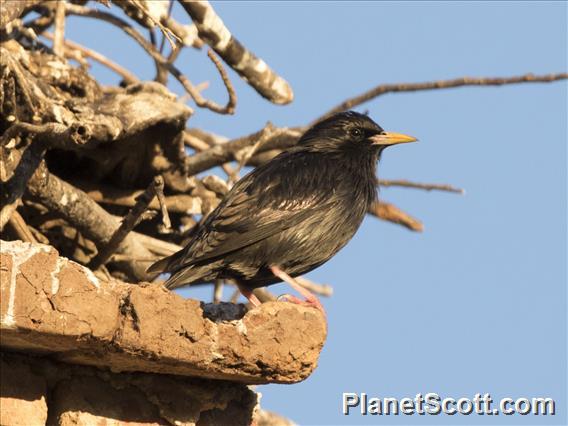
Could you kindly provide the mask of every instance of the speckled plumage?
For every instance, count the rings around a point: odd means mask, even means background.
[[[220,279],[234,279],[243,287],[249,290],[279,282],[269,268],[275,265],[293,277],[309,272],[334,256],[355,234],[376,194],[376,164],[384,145],[372,144],[368,138],[383,133],[383,129],[366,116],[352,111],[335,115],[317,124],[306,132],[297,145],[256,169],[238,181],[216,209],[212,212],[187,246],[179,252],[152,265],[150,272],[172,272],[165,286],[172,288]]]

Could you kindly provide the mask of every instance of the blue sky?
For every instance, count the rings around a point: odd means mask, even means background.
[[[329,317],[329,335],[316,372],[302,384],[260,386],[263,407],[285,415],[302,424],[566,424],[566,334],[566,230],[567,88],[565,82],[482,88],[474,87],[384,96],[362,106],[385,129],[415,135],[421,142],[387,150],[379,166],[380,177],[453,184],[467,189],[466,196],[385,187],[379,195],[424,221],[425,231],[420,235],[369,216],[351,243],[332,260],[309,275],[310,279],[334,285],[335,295],[323,301]],[[188,123],[233,138],[259,129],[269,120],[280,126],[304,125],[344,99],[381,83],[412,82],[468,76],[504,76],[567,71],[567,11],[565,2],[309,2],[213,2],[214,6],[234,35],[291,83],[296,96],[291,106],[271,106],[231,72],[239,98],[236,115],[229,118],[198,109]],[[341,392],[364,392],[377,397],[413,397],[418,393],[434,392],[457,398],[488,392],[494,397],[553,397],[557,403],[557,416],[366,416],[341,414]],[[69,37],[101,51],[144,78],[152,78],[155,71],[140,49],[116,31],[82,18],[71,18],[68,30]],[[212,80],[206,95],[224,103],[226,95],[204,52],[188,51],[177,62],[195,83]],[[93,73],[108,84],[118,82],[113,74],[95,65]],[[181,292],[189,297],[210,298],[210,290],[194,289]],[[271,288],[277,295],[289,291],[279,284]]]

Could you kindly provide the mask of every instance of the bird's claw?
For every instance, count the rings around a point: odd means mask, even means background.
[[[306,300],[302,300],[290,294],[283,294],[279,296],[275,299],[279,302],[284,302],[291,303],[314,308],[319,310],[326,316],[325,310],[317,298],[306,298]]]
[[[278,296],[276,300],[279,302],[298,303],[302,303],[302,301],[294,296],[290,294],[283,294],[279,296]]]

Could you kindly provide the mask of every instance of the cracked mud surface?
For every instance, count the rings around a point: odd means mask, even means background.
[[[210,305],[194,300],[186,300],[162,287],[150,284],[134,285],[117,282],[100,282],[88,269],[59,256],[55,249],[45,245],[2,241],[0,255],[2,307],[0,311],[1,341],[2,349],[49,354],[54,360],[104,367],[116,372],[139,371],[238,381],[244,383],[294,383],[305,379],[314,370],[326,336],[325,320],[318,310],[288,303],[269,302],[246,313],[244,306],[230,304]]]

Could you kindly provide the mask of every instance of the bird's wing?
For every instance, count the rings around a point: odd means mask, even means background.
[[[289,188],[287,183],[275,180],[271,170],[259,168],[238,182],[222,202],[210,215],[194,238],[184,249],[152,266],[152,271],[176,271],[184,267],[214,259],[266,239],[303,222],[318,211],[331,209],[335,199],[324,191],[301,190],[295,194],[286,193]],[[265,180],[263,175],[273,177]]]
[[[304,204],[300,209],[296,206],[283,206],[283,208],[266,207],[255,214],[244,218],[242,214],[246,214],[255,207],[248,199],[241,204],[228,206],[211,223],[205,239],[197,242],[192,248],[193,257],[191,263],[199,262],[218,257],[253,244],[277,234],[285,230],[298,225],[314,214],[318,208],[329,208],[329,206],[321,206],[316,204],[308,206]]]
[[[299,224],[309,218],[318,209],[329,209],[329,205],[302,206],[302,208],[281,208],[266,207],[249,216],[244,216],[255,210],[256,206],[250,198],[244,198],[226,206],[210,221],[202,233],[168,264],[168,270],[175,270],[198,263],[214,259],[261,241]]]

